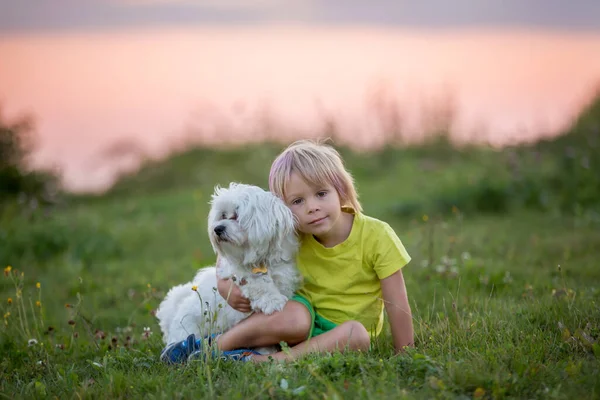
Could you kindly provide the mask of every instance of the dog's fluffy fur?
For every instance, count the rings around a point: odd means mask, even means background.
[[[298,247],[293,215],[281,200],[269,192],[255,186],[231,183],[229,188],[216,188],[211,203],[211,208],[208,218],[208,234],[213,248],[217,255],[217,265],[201,269],[192,281],[172,288],[161,303],[156,314],[166,344],[184,340],[192,332],[198,337],[226,331],[249,315],[232,309],[217,291],[217,277],[233,279],[239,286],[243,295],[249,299],[253,310],[267,314],[281,310],[300,284],[301,278],[295,264],[295,258]]]

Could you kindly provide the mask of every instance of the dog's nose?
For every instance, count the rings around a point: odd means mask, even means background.
[[[224,231],[225,233],[226,227],[223,225],[219,225],[215,227],[214,230],[215,233],[220,236]]]

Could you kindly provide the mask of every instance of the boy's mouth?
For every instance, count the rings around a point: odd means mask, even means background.
[[[327,218],[326,216],[324,217],[314,220],[310,222],[309,221],[309,225],[312,225],[317,224],[325,220]]]

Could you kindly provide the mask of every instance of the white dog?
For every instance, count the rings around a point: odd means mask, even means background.
[[[278,197],[258,187],[243,184],[231,183],[229,188],[216,188],[211,203],[211,208],[208,218],[208,233],[213,248],[217,255],[217,265],[201,269],[192,281],[172,288],[161,303],[156,314],[166,344],[184,341],[192,332],[198,339],[214,333],[224,332],[251,314],[237,311],[228,305],[226,300],[217,291],[217,277],[230,278],[238,284],[243,295],[249,299],[253,310],[267,314],[280,311],[301,283],[301,277],[295,265],[295,257],[299,246],[292,213]]]

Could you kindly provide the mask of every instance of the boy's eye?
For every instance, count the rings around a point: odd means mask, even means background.
[[[297,205],[301,203],[302,201],[303,200],[299,198],[294,200],[290,203],[293,205]]]
[[[319,191],[317,194],[318,197],[322,197],[326,196],[327,192],[328,191]]]

